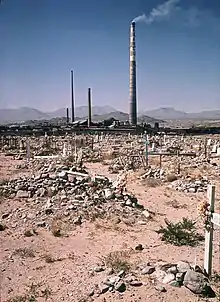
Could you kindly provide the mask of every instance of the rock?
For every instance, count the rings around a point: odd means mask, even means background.
[[[158,291],[162,292],[166,292],[167,291],[165,287],[159,284],[155,286],[155,289]]]
[[[176,276],[176,280],[181,283],[182,282],[183,282],[184,277],[185,273],[177,273]]]
[[[175,275],[171,273],[168,273],[164,278],[162,282],[162,283],[167,284],[174,280],[175,280]]]
[[[192,270],[188,270],[185,275],[183,283],[183,285],[194,293],[197,294],[202,294],[206,290],[207,284],[207,279],[203,274],[196,272]]]
[[[138,287],[142,286],[144,284],[142,282],[137,280],[134,280],[129,283],[131,286]]]
[[[65,178],[67,174],[65,171],[61,171],[58,175],[58,177],[63,178]]]
[[[28,198],[29,197],[29,193],[30,192],[26,191],[19,190],[16,195],[17,198]]]
[[[10,215],[10,213],[4,213],[1,218],[4,219],[8,218]]]
[[[94,271],[98,273],[99,272],[100,272],[104,271],[104,267],[100,266],[98,266],[94,268]]]
[[[148,275],[152,274],[155,270],[155,268],[151,266],[146,266],[146,267],[142,269],[141,274],[144,275],[148,274]]]
[[[112,268],[107,268],[106,271],[106,275],[108,276],[113,274],[114,272]]]
[[[122,270],[117,274],[117,276],[122,277],[124,276],[125,272],[126,271]]]
[[[126,199],[125,205],[128,206],[132,206],[132,202],[129,198],[127,201]]]
[[[142,251],[144,249],[142,245],[143,244],[138,244],[135,248],[135,250],[140,251]]]
[[[180,261],[177,263],[177,269],[179,273],[186,273],[189,269],[190,271],[191,267],[189,263],[188,262]]]
[[[160,282],[162,283],[164,278],[165,278],[166,274],[166,272],[162,270],[157,269],[157,270],[154,271],[152,275],[153,276]]]
[[[38,221],[40,222],[36,222],[36,226],[39,227],[46,227],[46,222],[44,221]]]
[[[81,225],[82,223],[82,218],[83,217],[79,216],[78,217],[74,219],[73,223],[76,225]]]
[[[0,223],[0,231],[4,231],[6,228],[6,226],[4,224]]]
[[[114,285],[119,282],[121,278],[118,276],[112,276],[112,277],[107,279],[104,283],[108,285]]]
[[[88,293],[89,298],[90,297],[94,296],[95,292],[94,289],[91,289]]]
[[[151,214],[146,210],[145,210],[141,213],[147,218],[151,218]]]
[[[105,198],[107,199],[111,199],[114,198],[114,194],[111,189],[107,188],[109,189],[105,189],[104,194],[105,194]]]
[[[181,287],[182,284],[176,280],[172,281],[168,284],[174,287]]]
[[[119,281],[115,286],[116,287],[114,287],[116,291],[121,292],[125,292],[126,288],[126,286],[124,282],[123,281]]]
[[[102,294],[106,293],[109,289],[109,285],[102,283],[100,283],[98,287],[99,287],[99,290],[101,294]]]
[[[176,274],[178,271],[176,266],[171,266],[173,267],[168,268],[167,273],[169,273]]]

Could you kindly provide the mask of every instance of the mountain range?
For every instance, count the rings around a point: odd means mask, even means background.
[[[182,111],[176,110],[171,107],[166,107],[164,108],[159,108],[159,109],[143,111],[139,113],[139,120],[145,121],[149,123],[157,121],[166,120],[191,120],[195,119],[200,120],[220,120],[220,110],[203,111],[196,113],[189,113]],[[14,122],[21,122],[29,120],[47,120],[58,117],[66,117],[66,109],[62,108],[52,112],[43,112],[39,110],[33,108],[25,107],[14,109],[0,109],[0,123],[2,124]],[[128,120],[128,114],[117,110],[110,106],[95,106],[92,108],[93,120],[100,120],[107,119],[111,117],[118,119],[123,121]],[[75,116],[78,118],[87,118],[88,110],[87,106],[81,106],[75,108]]]

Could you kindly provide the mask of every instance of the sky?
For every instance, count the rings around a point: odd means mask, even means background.
[[[137,90],[138,110],[145,110],[163,107],[171,107],[189,112],[205,110],[220,109],[220,0],[169,0],[167,4],[162,0],[4,0],[0,6],[0,108],[12,108],[26,106],[45,111],[50,111],[70,106],[70,70],[74,69],[75,97],[76,106],[87,105],[87,88],[92,87],[92,99],[93,105],[108,105],[120,110],[128,112],[129,96],[129,27],[132,20],[145,13],[136,24]]]

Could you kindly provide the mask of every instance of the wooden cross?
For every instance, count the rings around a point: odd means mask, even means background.
[[[218,226],[220,226],[220,214],[214,212],[215,198],[215,187],[214,185],[210,185],[208,188],[207,195],[209,201],[210,209],[210,219],[211,217],[210,223],[210,227],[206,230],[205,237],[205,246],[204,265],[204,271],[210,276],[211,276],[212,270],[212,266],[213,246],[213,234],[214,224]]]

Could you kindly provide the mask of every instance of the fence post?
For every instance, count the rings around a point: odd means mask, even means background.
[[[204,265],[204,271],[210,276],[212,272],[212,262],[213,244],[213,224],[210,220],[210,227],[206,229],[205,238],[205,246]],[[214,211],[215,197],[215,186],[213,185],[208,186],[207,195],[209,201],[210,209],[210,218],[211,220],[211,216]]]
[[[149,164],[148,157],[148,142],[149,144],[148,139],[148,135],[146,135],[145,138],[145,155],[146,163],[146,167],[148,167],[148,162]]]

